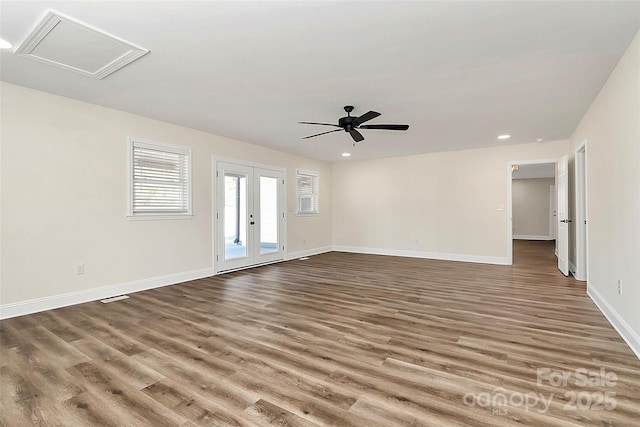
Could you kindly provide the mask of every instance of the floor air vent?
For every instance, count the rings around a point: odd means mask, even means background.
[[[122,300],[127,299],[130,297],[126,295],[120,295],[122,296],[118,296],[105,299],[99,301],[106,304],[107,303],[109,303]]]

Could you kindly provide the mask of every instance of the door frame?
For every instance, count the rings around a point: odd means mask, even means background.
[[[513,166],[516,165],[520,166],[523,165],[548,164],[556,164],[561,158],[554,158],[552,159],[524,160],[518,160],[508,161],[506,169],[507,193],[507,201],[506,205],[507,215],[507,231],[506,235],[507,241],[507,265],[513,265],[513,215],[512,194]]]
[[[574,276],[577,280],[584,281],[588,281],[588,233],[587,204],[588,199],[587,182],[587,140],[585,139],[578,147],[575,151],[574,159],[575,167],[575,209],[576,213],[575,232],[576,240],[575,263],[575,269]]]
[[[276,166],[262,163],[258,163],[224,157],[211,156],[211,169],[212,173],[211,180],[212,184],[211,193],[211,218],[212,228],[211,232],[212,244],[212,264],[215,275],[241,270],[254,267],[258,265],[263,265],[280,262],[287,259],[287,185],[287,172],[286,168]],[[281,196],[283,215],[280,226],[280,236],[283,246],[282,259],[221,271],[218,271],[218,264],[216,257],[222,249],[218,247],[217,234],[218,228],[216,214],[217,190],[217,166],[218,162],[235,164],[236,165],[258,169],[263,169],[281,172],[284,180],[283,190]]]

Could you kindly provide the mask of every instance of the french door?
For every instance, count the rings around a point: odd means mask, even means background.
[[[279,170],[220,161],[216,163],[215,250],[216,271],[221,272],[280,260],[284,259],[284,236],[285,222],[284,199],[284,172]]]

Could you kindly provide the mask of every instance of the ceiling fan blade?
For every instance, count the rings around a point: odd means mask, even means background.
[[[410,125],[394,124],[376,124],[372,125],[365,125],[359,126],[359,128],[364,129],[368,129],[389,130],[401,130],[403,131],[408,129]]]
[[[382,114],[374,111],[370,111],[360,116],[354,121],[353,126],[356,127],[361,124],[365,122],[375,118],[381,115]]]
[[[307,124],[320,125],[331,126],[338,127],[342,127],[335,124],[322,123],[314,122],[297,122],[300,124]]]
[[[335,132],[342,131],[342,129],[336,129],[334,130],[328,131],[313,135],[304,137],[301,139],[306,139],[311,138],[322,135]]]
[[[364,139],[363,135],[356,130],[354,129],[353,129],[349,131],[350,135],[351,135],[355,142],[360,142],[364,140]]]

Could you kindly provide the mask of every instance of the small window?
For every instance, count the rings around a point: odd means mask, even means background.
[[[297,199],[298,203],[297,210],[298,214],[319,214],[319,176],[318,172],[297,170]]]
[[[129,219],[182,219],[191,217],[191,149],[187,147],[130,139],[129,144],[130,161],[129,172],[129,189],[130,193],[129,214]]]

